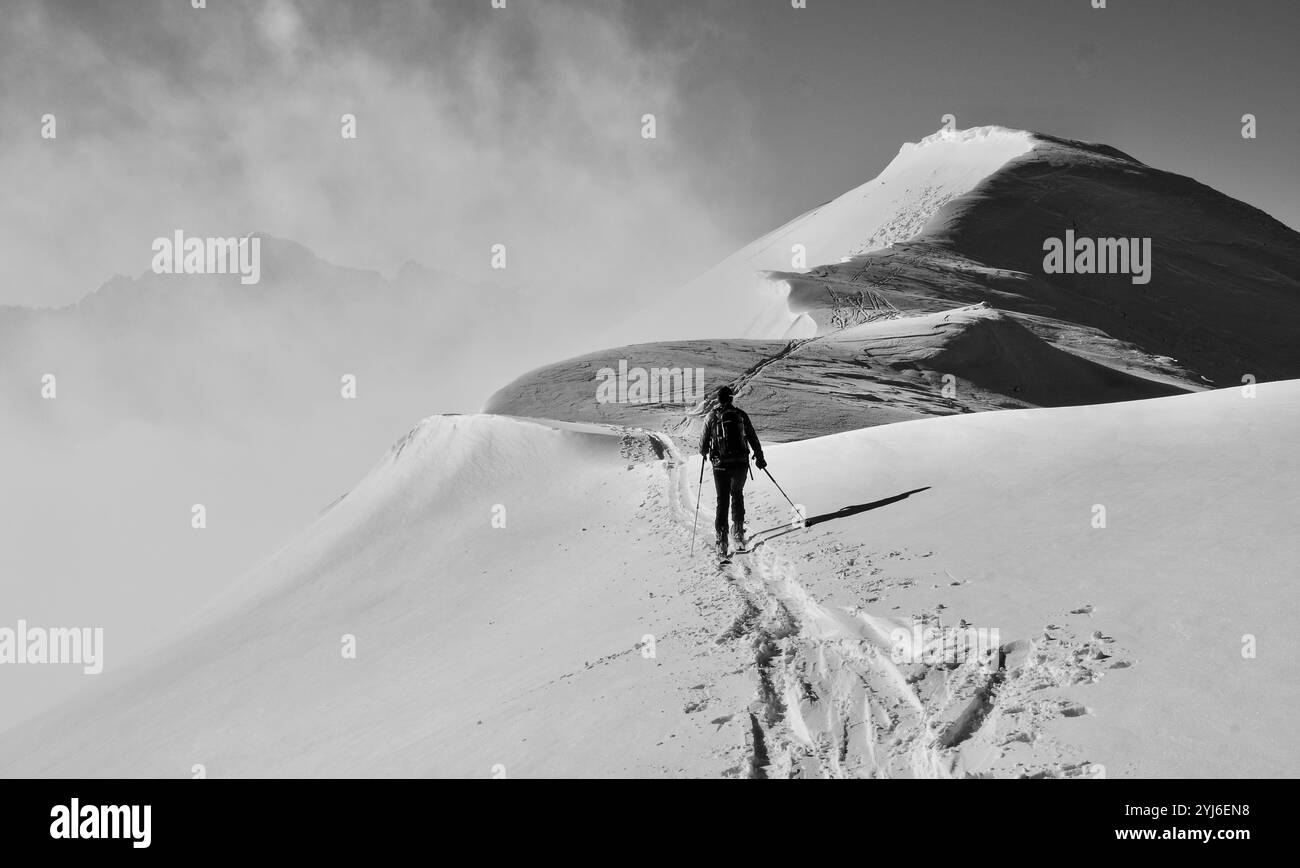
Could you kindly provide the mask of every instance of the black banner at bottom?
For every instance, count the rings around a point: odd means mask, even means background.
[[[517,846],[537,854],[555,848],[582,849],[615,834],[627,849],[618,857],[683,856],[682,843],[728,851],[760,845],[766,858],[788,846],[795,855],[821,845],[838,849],[856,840],[872,852],[933,853],[936,847],[989,846],[992,835],[1011,853],[1035,844],[1185,854],[1192,850],[1227,858],[1253,845],[1284,844],[1290,809],[1300,792],[1295,781],[943,781],[791,782],[775,789],[772,782],[632,781],[244,780],[144,781],[0,780],[0,825],[6,847],[82,856],[295,854],[338,856],[437,844],[440,852],[459,843],[501,851]]]

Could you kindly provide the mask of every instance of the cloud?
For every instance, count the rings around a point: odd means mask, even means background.
[[[178,228],[197,234],[226,235],[257,230],[300,241],[332,261],[393,271],[408,258],[479,280],[501,279],[574,305],[615,294],[629,298],[684,281],[728,251],[696,179],[707,167],[679,130],[685,68],[707,45],[696,32],[665,27],[650,35],[630,21],[623,4],[517,3],[496,11],[487,2],[450,4],[308,2],[211,2],[204,11],[172,2],[120,4],[26,3],[14,15],[21,24],[0,39],[5,112],[14,128],[32,132],[0,140],[0,159],[21,170],[0,234],[9,239],[11,276],[0,302],[63,303],[76,299],[114,272],[136,275],[147,268],[151,238]],[[49,143],[36,134],[44,112],[57,113],[60,138]],[[502,275],[488,268],[492,243],[507,244],[509,269]],[[357,140],[340,137],[340,117],[347,112],[357,117]],[[641,116],[656,114],[660,138],[641,139]]]
[[[302,23],[302,19],[291,0],[268,0],[258,15],[258,23],[262,36],[275,51],[282,53],[292,53],[296,47]]]

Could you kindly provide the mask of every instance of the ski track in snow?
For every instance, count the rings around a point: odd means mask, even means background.
[[[718,573],[736,597],[740,612],[715,640],[717,645],[746,641],[752,652],[754,699],[739,717],[748,716],[744,747],[749,778],[1032,777],[1099,777],[1106,769],[1045,732],[1052,723],[1093,713],[1089,708],[1060,694],[1072,687],[1094,682],[1109,668],[1126,668],[1131,665],[1099,630],[1080,638],[1076,630],[1052,622],[1038,636],[1003,643],[987,658],[971,655],[961,662],[894,662],[890,631],[903,625],[854,609],[829,608],[818,603],[799,582],[798,568],[788,546],[771,541],[738,555]],[[695,516],[696,492],[688,463],[669,434],[626,429],[628,435],[646,437],[666,473],[661,478],[670,521],[689,536]],[[1090,606],[1061,613],[1062,617],[1091,616]]]
[[[823,339],[827,335],[820,335],[810,338],[790,340],[777,352],[769,356],[765,356],[735,377],[729,384],[738,398],[742,398],[750,386],[751,382],[760,377],[766,368],[783,361],[807,345]],[[698,427],[701,434],[705,419],[716,405],[716,398],[706,396],[685,412],[681,419],[668,425],[679,438]],[[680,453],[676,458],[680,461]],[[672,448],[677,449],[673,443]]]

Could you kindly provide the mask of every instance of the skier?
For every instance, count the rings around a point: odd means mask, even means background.
[[[732,529],[738,546],[745,546],[744,525],[745,511],[743,491],[749,469],[749,447],[752,447],[757,466],[761,470],[767,467],[760,443],[747,414],[733,404],[734,391],[728,386],[721,386],[717,393],[718,406],[708,415],[700,443],[701,455],[712,462],[717,502],[715,522],[716,543],[719,556],[728,558],[728,502],[731,508]]]

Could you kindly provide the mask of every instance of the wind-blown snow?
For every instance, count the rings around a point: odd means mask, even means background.
[[[1012,159],[1033,149],[1034,137],[1028,132],[990,126],[930,135],[919,142],[904,144],[895,158],[879,176],[788,223],[740,251],[736,258],[761,267],[788,267],[791,244],[803,244],[808,250],[808,265],[827,263],[886,247],[917,235],[944,204],[963,194]],[[770,253],[777,261],[765,266]]]
[[[918,235],[945,204],[966,193],[1013,158],[1031,151],[1036,141],[1032,133],[993,126],[948,132],[942,131],[905,145],[879,176],[803,214],[741,249],[686,288],[694,321],[706,323],[713,331],[674,335],[678,337],[734,336],[735,321],[753,319],[745,337],[776,338],[787,335],[796,317],[789,314],[783,301],[788,290],[780,281],[767,281],[764,271],[792,271],[793,245],[804,245],[806,269],[885,248]],[[701,326],[687,322],[687,331]]]

